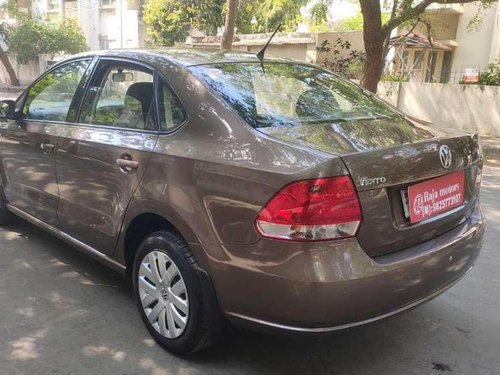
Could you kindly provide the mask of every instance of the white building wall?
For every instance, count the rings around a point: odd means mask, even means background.
[[[499,27],[498,23],[500,22],[499,13],[500,10],[498,1],[482,12],[482,22],[478,30],[468,30],[468,26],[475,15],[480,5],[473,3],[464,5],[464,11],[459,20],[456,39],[458,43],[454,56],[452,70],[455,71],[462,71],[467,68],[474,68],[482,70],[490,63],[494,61],[498,57]]]
[[[99,25],[99,0],[78,0],[78,15],[79,13],[78,21],[81,28],[83,32],[86,37],[88,46],[92,50],[98,50],[100,46],[99,39],[100,28]]]
[[[109,48],[139,48],[139,18],[138,11],[127,9],[127,0],[117,0],[116,6],[115,10],[101,10],[99,17],[99,26],[101,39],[106,38],[109,42]]]
[[[477,133],[483,136],[500,137],[500,107],[498,103],[500,96],[500,87],[496,86],[462,85],[415,82],[382,82],[379,87],[378,95],[392,104],[397,106],[403,112],[414,117],[431,123],[436,127],[448,131],[459,131]]]
[[[493,30],[493,34],[490,52],[490,62],[500,61],[500,4],[498,1],[496,4],[496,13]]]
[[[101,8],[99,0],[77,0],[78,16],[78,22],[86,38],[90,50],[98,50],[107,44],[107,48],[138,48],[140,44],[139,37],[139,30],[140,26],[139,17],[139,11],[131,6],[128,0],[116,0],[115,5]],[[59,15],[48,12],[47,6],[48,0],[33,0],[33,11],[37,14],[44,18],[53,20]],[[59,16],[63,17],[63,7],[61,7],[61,12]],[[108,40],[110,43],[103,43],[102,40]]]
[[[123,48],[140,48],[139,35],[139,14],[138,10],[127,10],[125,14],[125,25],[133,25],[133,27],[126,27],[124,30],[124,39]]]
[[[102,39],[108,39],[109,48],[120,48],[120,36],[121,34],[119,18],[115,12],[103,11],[99,17],[99,21],[100,35]],[[97,49],[106,48],[105,46],[99,46]]]

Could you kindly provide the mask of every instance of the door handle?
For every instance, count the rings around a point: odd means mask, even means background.
[[[41,143],[40,147],[42,151],[46,154],[48,154],[52,151],[54,150],[55,146],[53,144],[47,143]]]
[[[123,171],[129,172],[138,168],[139,167],[139,163],[135,161],[123,158],[120,158],[116,160],[116,164],[118,164]]]

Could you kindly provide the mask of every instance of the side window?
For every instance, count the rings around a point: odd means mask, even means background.
[[[154,93],[153,76],[151,72],[124,67],[108,66],[103,69],[89,89],[89,96],[86,100],[87,104],[82,113],[80,122],[84,123],[117,127],[130,129],[155,130],[154,101]]]
[[[159,82],[159,106],[161,130],[164,131],[170,131],[174,129],[180,125],[184,122],[186,118],[186,114],[179,101],[167,84],[164,79],[161,78]]]
[[[68,63],[55,69],[44,76],[33,86],[32,86],[27,94],[23,109],[24,118],[29,119],[59,121],[65,121],[73,99],[82,78],[91,61],[90,59],[78,61]]]

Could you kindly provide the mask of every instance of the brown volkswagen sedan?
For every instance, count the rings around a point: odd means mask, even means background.
[[[429,300],[453,285],[471,269],[480,251],[485,224],[478,200],[482,171],[482,154],[476,135],[439,136],[413,122],[354,84],[318,67],[288,60],[269,58],[262,65],[254,55],[195,50],[167,50],[159,51],[118,51],[78,55],[55,65],[28,88],[16,102],[1,102],[0,142],[1,188],[0,217],[3,224],[14,214],[34,223],[132,278],[139,312],[149,332],[162,347],[179,354],[199,350],[218,338],[225,321],[269,331],[320,334],[369,323],[403,311]]]

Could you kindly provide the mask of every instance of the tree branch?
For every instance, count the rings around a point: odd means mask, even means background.
[[[383,30],[384,33],[389,33],[396,27],[409,20],[415,18],[422,13],[432,4],[440,4],[444,5],[451,4],[462,4],[471,3],[476,0],[423,0],[414,6],[407,9],[403,9],[396,15],[392,15],[388,22],[384,25]],[[485,3],[490,3],[496,0],[481,0]],[[405,8],[403,6],[404,2],[403,1],[401,8]]]
[[[396,16],[397,8],[399,4],[398,0],[393,0],[393,4],[391,12],[391,15],[389,19],[393,19]]]
[[[415,6],[392,18],[384,25],[383,29],[384,33],[389,33],[396,27],[407,21],[416,17],[425,11],[426,8],[437,0],[423,0]]]
[[[399,40],[403,40],[405,39],[414,31],[418,24],[421,20],[421,19],[419,16],[416,21],[410,30],[405,34],[400,37],[399,36],[398,42]],[[389,48],[393,47],[396,43],[396,41],[389,46]]]

